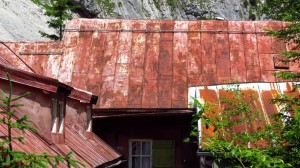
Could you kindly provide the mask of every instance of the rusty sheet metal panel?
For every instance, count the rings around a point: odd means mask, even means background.
[[[281,22],[251,22],[203,21],[193,21],[121,20],[82,20],[78,19],[70,22],[69,29],[82,29],[74,32],[67,31],[65,41],[69,41],[71,34],[79,34],[77,38],[79,48],[88,48],[79,59],[90,58],[88,63],[91,68],[87,71],[73,75],[71,82],[77,87],[91,91],[95,91],[100,98],[97,107],[110,108],[142,107],[146,108],[169,107],[187,107],[187,86],[218,84],[231,82],[232,79],[244,82],[267,81],[276,81],[270,73],[275,71],[271,57],[275,52],[272,41],[264,39],[261,32],[266,27],[278,28]],[[258,52],[265,49],[258,44],[272,46],[270,53]],[[80,26],[71,22],[81,22]],[[80,38],[82,34],[86,34],[86,38]],[[89,81],[81,81],[82,77]],[[78,49],[69,54],[76,53]]]
[[[200,98],[199,102],[203,104],[206,102],[211,102],[212,104],[211,113],[206,115],[206,117],[213,118],[219,118],[218,95],[217,88],[213,86],[203,86],[205,87],[201,87],[197,88],[200,89],[195,91],[200,93],[199,94]],[[201,140],[202,138],[205,142],[205,136],[213,136],[214,134],[214,128],[212,127],[206,128],[206,127],[203,123],[199,123],[201,124]]]
[[[16,57],[17,52],[21,46],[20,44],[16,43],[7,43],[1,42],[0,45],[0,54],[2,58],[7,60],[13,67],[16,67],[20,69],[25,70],[32,72],[22,61],[17,55]]]
[[[79,38],[79,32],[67,32],[67,30],[64,34],[63,43],[63,48],[64,54],[61,60],[58,73],[58,80],[68,84],[71,83],[72,79],[72,75],[74,67],[75,59],[76,56],[75,53],[76,52]],[[70,28],[75,29],[79,29],[78,25],[79,26],[80,26],[81,20],[77,19],[73,19],[72,21],[68,22],[68,23],[65,28],[66,29]]]
[[[0,64],[6,66],[10,67],[11,68],[15,68],[9,61],[2,57],[0,57]]]
[[[19,69],[39,74],[48,77],[57,78],[58,70],[58,64],[61,58],[61,50],[62,50],[60,42],[46,42],[40,41],[42,42],[2,42],[0,45],[0,52],[3,53],[2,57],[7,59],[10,63]]]
[[[30,131],[26,130],[24,134],[22,131],[16,129],[12,129],[12,135],[15,136],[23,136],[25,144],[23,144],[16,140],[13,140],[13,144],[12,145],[14,150],[23,151],[29,153],[34,153],[41,154],[45,152],[46,152],[50,155],[56,155],[61,154],[50,147],[48,143],[47,143],[34,133]],[[3,124],[0,124],[0,136],[7,135],[7,126]],[[67,167],[67,165],[63,163],[62,163],[58,166],[63,167]],[[1,114],[0,117],[3,117]]]
[[[120,32],[119,37],[119,49],[117,54],[117,58],[115,74],[114,90],[113,91],[114,100],[113,107],[121,107],[126,108],[127,106],[128,101],[129,83],[129,68],[131,59],[132,37],[132,33],[127,30],[132,30],[133,26],[131,21],[122,21],[120,27],[125,32]]]
[[[290,94],[299,95],[299,92],[293,93],[290,92],[295,86],[296,83],[290,82],[285,82],[281,83],[249,83],[239,84],[239,88],[241,89],[241,93],[245,96],[244,98],[246,102],[250,102],[250,108],[253,112],[252,116],[257,116],[258,120],[254,120],[248,124],[238,125],[231,130],[237,132],[246,131],[253,132],[260,128],[258,127],[263,127],[267,124],[272,123],[272,119],[271,115],[279,112],[279,110],[283,107],[281,106],[268,103],[270,99],[275,98],[279,94],[285,93]],[[221,110],[227,107],[222,102],[222,98],[225,97],[230,99],[231,95],[224,90],[230,86],[226,85],[216,85],[214,86],[205,86],[195,87],[189,88],[189,96],[196,97],[201,103],[208,102],[212,105],[212,109],[209,113],[205,113],[204,115],[211,118],[218,118],[223,111]],[[209,136],[213,136],[213,128],[205,128],[203,122],[200,126],[201,137],[200,138],[205,141],[205,137]],[[251,146],[257,145],[262,146],[266,145],[264,141],[262,141],[257,144],[248,144]],[[242,117],[250,117],[248,116],[237,116],[231,119],[233,121]]]
[[[245,59],[247,79],[246,81],[249,82],[254,82],[260,80],[260,76],[261,74],[260,70],[260,66],[257,45],[257,35],[252,33],[251,33],[244,35],[245,56],[246,59]],[[244,27],[244,31],[255,31],[255,22],[244,22],[243,27]]]
[[[244,82],[275,82],[272,72],[282,70],[275,67],[274,58],[279,51],[284,51],[292,47],[278,41],[272,37],[265,36],[266,28],[280,29],[287,23],[268,21],[255,22],[239,21],[175,21],[141,20],[97,19],[74,19],[68,22],[62,44],[58,45],[53,43],[45,44],[36,42],[11,43],[10,47],[19,52],[55,51],[64,53],[61,55],[20,55],[37,73],[58,79],[62,82],[84,90],[90,91],[99,96],[97,107],[106,108],[119,108],[134,107],[141,108],[186,107],[188,87],[195,86],[229,83],[233,80]],[[24,65],[14,58],[7,59],[10,53],[0,45],[0,54],[4,54],[6,59],[17,67],[25,69]],[[298,63],[290,63],[284,70],[299,71]]]
[[[174,43],[173,56],[173,82],[171,86],[172,88],[172,106],[170,107],[178,108],[187,106],[187,94],[188,90],[184,88],[188,85],[188,71],[187,73],[188,65],[188,56],[189,52],[188,47],[189,46],[188,39],[189,41],[188,34],[188,29],[189,23],[185,21],[176,21],[174,27],[174,32],[175,30],[173,42]],[[183,33],[176,33],[177,31],[181,32]]]
[[[201,41],[202,63],[202,71],[203,83],[204,83],[208,85],[217,83],[217,76],[216,57],[216,35],[215,33],[203,32],[201,37]],[[215,21],[201,21],[201,29],[210,31],[214,31],[216,27],[215,26]]]
[[[161,22],[159,21],[148,21],[147,28],[145,29],[151,32],[146,34],[146,50],[145,54],[144,77],[143,95],[142,102],[142,107],[145,108],[157,108],[158,106],[158,66],[160,51],[160,40],[161,34],[152,32],[151,31],[159,31],[161,28]]]
[[[105,34],[104,50],[103,53],[103,64],[102,81],[100,93],[98,93],[100,98],[98,105],[105,108],[108,107],[114,107],[114,91],[115,79],[115,75],[119,74],[115,74],[116,70],[116,66],[118,54],[119,40],[119,34],[121,33],[114,31]],[[113,30],[120,29],[121,25],[121,21],[119,20],[106,20],[104,29],[108,30]]]
[[[129,69],[129,76],[128,97],[128,103],[127,108],[132,108],[136,107],[139,108],[142,106],[143,90],[143,86],[145,81],[144,74],[145,57],[146,49],[146,34],[142,32],[133,32],[132,35],[132,40],[131,55]],[[142,30],[146,30],[147,26],[147,21],[143,20],[140,21],[138,20],[134,21],[133,22],[133,30],[138,31]]]
[[[161,22],[161,28],[160,30],[164,32],[160,34],[159,54],[158,57],[158,74],[157,78],[158,82],[157,87],[158,92],[157,95],[157,107],[171,107],[172,105],[172,89],[176,89],[177,88],[172,88],[172,75],[175,76],[175,73],[172,68],[173,66],[173,60],[175,59],[175,55],[173,53],[173,46],[174,48],[174,53],[176,52],[175,49],[176,48],[173,44],[173,37],[176,41],[175,37],[172,32],[174,28],[175,21],[167,21],[165,22]],[[169,99],[165,99],[165,97],[169,97]]]
[[[189,88],[192,84],[195,86],[200,86],[202,83],[202,60],[201,49],[202,51],[201,44],[201,33],[197,31],[200,30],[201,30],[201,22],[197,21],[192,21],[188,22],[188,30],[191,31],[188,35],[188,51],[187,66],[188,80],[188,84]]]
[[[227,33],[217,33],[215,39],[216,37],[216,46],[215,44],[216,50],[216,65],[217,69],[216,73],[217,77],[217,81],[219,84],[226,83],[228,83],[225,81],[230,81],[231,79],[231,73],[230,75],[231,68],[230,70],[231,66],[229,51],[229,34]],[[224,32],[228,31],[228,22],[216,22],[215,29],[218,31],[224,31]]]
[[[246,82],[247,79],[245,59],[246,59],[245,55],[245,51],[244,36],[243,34],[238,33],[236,34],[229,34],[230,58],[230,62],[231,70],[230,72],[231,78],[232,79],[230,80],[242,82],[240,83]],[[229,21],[228,24],[229,31],[243,31],[243,22]]]
[[[93,167],[96,167],[111,161],[113,161],[120,158],[122,156],[117,153],[107,144],[95,135],[93,133],[93,138],[91,139],[84,139],[71,128],[67,126],[65,130],[66,138],[65,143],[71,150],[75,151],[77,155],[90,165]]]

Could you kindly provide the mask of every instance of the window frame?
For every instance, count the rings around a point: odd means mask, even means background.
[[[56,98],[52,98],[51,101],[51,115],[52,119],[51,133],[57,134],[55,133],[62,134],[64,133],[64,127],[65,109],[65,102]]]
[[[87,112],[86,113],[86,118],[87,122],[86,120],[87,124],[86,122],[87,125],[86,126],[86,132],[92,132],[92,108],[89,104],[86,108]]]
[[[140,168],[141,166],[142,160],[141,158],[145,157],[149,157],[150,159],[150,168],[152,167],[152,156],[153,148],[152,150],[153,140],[151,139],[129,139],[129,154],[128,159],[129,157],[129,162],[128,167],[131,168],[132,168],[132,158],[135,157],[139,157],[140,159]],[[141,151],[139,152],[142,152],[142,142],[149,142],[150,144],[150,154],[148,155],[144,155],[141,153],[138,155],[132,155],[132,143],[134,142],[140,142],[140,149]]]

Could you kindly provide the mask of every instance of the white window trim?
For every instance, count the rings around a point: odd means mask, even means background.
[[[87,119],[87,124],[86,131],[88,132],[92,132],[92,111],[91,106],[87,106],[87,114],[86,112],[87,116],[86,115]]]
[[[59,101],[59,100],[53,98],[51,104],[52,122],[52,126],[51,133],[63,133],[64,129],[64,119],[65,107],[65,103],[63,101]]]
[[[59,101],[59,128],[58,132],[61,133],[63,133],[64,127],[64,119],[65,107],[65,103],[63,101]]]
[[[128,163],[129,168],[132,168],[132,156],[133,158],[132,153],[132,142],[137,142],[135,141],[142,142],[150,142],[150,154],[149,156],[147,155],[139,155],[137,156],[143,157],[143,156],[150,157],[150,168],[152,167],[152,152],[153,148],[152,150],[153,140],[151,139],[130,139],[129,142],[129,165]],[[140,161],[140,165],[142,160],[142,158]],[[142,147],[141,145],[141,150],[142,148]],[[140,144],[142,145],[142,143]]]
[[[51,131],[52,133],[56,133],[57,129],[58,119],[58,109],[57,105],[58,107],[57,99],[52,99],[51,104],[52,121],[52,127]]]

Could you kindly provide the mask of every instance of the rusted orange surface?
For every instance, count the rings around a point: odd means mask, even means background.
[[[237,125],[232,127],[229,131],[240,132],[250,132],[259,131],[260,128],[264,128],[268,124],[272,124],[273,119],[272,115],[279,112],[283,106],[276,104],[270,104],[270,99],[275,98],[280,94],[288,94],[296,96],[299,95],[299,92],[295,92],[291,93],[292,88],[294,88],[296,83],[294,82],[280,82],[276,83],[248,83],[239,84],[240,93],[243,94],[242,98],[245,102],[249,103],[249,107],[250,111],[245,113],[234,116],[228,120],[232,122],[243,119],[243,118],[249,120],[246,122],[240,123]],[[225,90],[229,86],[221,85],[213,85],[211,86],[202,86],[190,88],[189,96],[197,97],[199,101],[203,104],[206,102],[210,102],[210,110],[205,111],[203,115],[213,119],[218,118],[222,120],[221,114],[225,113],[223,109],[231,107],[228,104],[223,102],[223,98],[233,100],[233,96],[235,95]],[[213,127],[206,128],[202,121],[201,135],[203,140],[208,136],[214,136]],[[263,147],[266,145],[266,141],[259,141],[255,144],[248,144],[252,147],[256,146]],[[195,94],[192,92],[196,92]]]
[[[165,108],[186,107],[188,87],[193,86],[210,85],[228,83],[232,80],[243,82],[276,82],[271,73],[282,69],[275,67],[273,57],[281,51],[286,51],[289,47],[273,38],[265,35],[265,29],[280,29],[287,23],[268,21],[249,22],[245,21],[169,21],[152,20],[84,19],[73,19],[67,23],[63,41],[59,43],[47,42],[5,43],[37,73],[50,77],[56,78],[60,81],[78,88],[90,91],[99,96],[96,108]],[[12,64],[23,69],[28,70],[17,57],[11,57],[7,60]],[[299,71],[298,63],[291,63],[283,70]],[[6,56],[10,51],[0,44],[0,53]],[[61,55],[46,55],[46,52],[61,52]],[[25,52],[32,55],[19,55]],[[41,51],[40,55],[33,54]]]

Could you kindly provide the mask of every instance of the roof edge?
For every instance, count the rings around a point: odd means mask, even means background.
[[[69,96],[68,97],[78,100],[85,103],[89,103],[96,104],[98,99],[98,96],[94,95],[90,92],[78,89],[64,83],[63,83],[56,79],[44,76],[26,71],[15,68],[0,64],[0,79],[7,80],[6,73],[10,73],[11,81],[17,83],[28,86],[55,93],[60,89],[64,89],[71,92]]]

